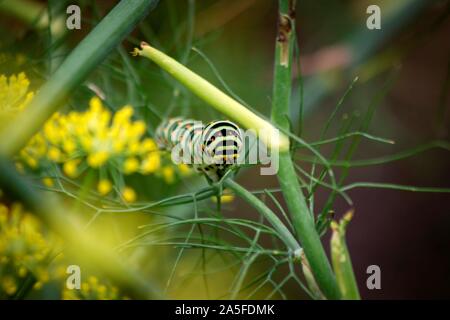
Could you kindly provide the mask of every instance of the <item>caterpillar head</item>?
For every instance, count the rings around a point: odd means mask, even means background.
[[[213,164],[227,166],[236,164],[242,148],[242,138],[241,129],[234,123],[230,121],[225,120],[221,121],[210,122],[205,128],[203,134],[203,151]]]

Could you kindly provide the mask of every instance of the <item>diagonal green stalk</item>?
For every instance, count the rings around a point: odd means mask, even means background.
[[[250,192],[233,180],[231,179],[226,179],[224,182],[224,186],[228,188],[256,209],[274,228],[277,232],[280,237],[295,257],[300,258],[301,252],[301,248],[299,244],[289,230],[273,211],[268,208],[263,202]]]
[[[26,112],[21,113],[12,124],[6,127],[2,133],[0,148],[0,154],[9,155],[15,154],[25,146],[27,142],[42,126],[47,119],[59,108],[78,85],[84,81],[91,71],[97,67],[108,55],[128,34],[157,2],[157,0],[136,0],[130,1],[122,0],[105,17],[70,54],[47,82],[40,90],[27,108]]]
[[[292,159],[289,152],[280,152],[278,178],[282,191],[293,221],[294,227],[312,271],[316,281],[324,295],[330,299],[336,299],[340,298],[340,293],[335,278],[316,229],[299,184]],[[289,130],[289,108],[292,85],[292,78],[291,70],[293,57],[295,18],[295,1],[291,0],[279,0],[279,22],[275,53],[274,80],[273,92],[272,121],[282,129]]]

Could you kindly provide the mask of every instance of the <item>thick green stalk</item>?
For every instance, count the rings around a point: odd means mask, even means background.
[[[326,255],[305,200],[300,187],[291,157],[289,152],[280,152],[278,177],[283,194],[292,218],[295,230],[303,248],[309,265],[318,285],[325,296],[330,299],[336,299],[340,298],[340,293],[329,262]],[[289,130],[289,123],[288,119],[292,84],[291,75],[291,71],[295,33],[295,1],[291,0],[279,0],[279,21],[275,55],[273,102],[272,109],[272,120],[282,129]]]
[[[164,53],[143,42],[140,50],[136,48],[133,54],[148,58],[157,64],[185,86],[200,98],[216,109],[230,118],[238,122],[244,127],[248,129],[254,129],[258,135],[260,140],[273,150],[287,151],[289,148],[289,139],[283,134],[278,132],[276,128],[269,122],[260,117],[232,98],[223,92],[206,80]]]
[[[25,111],[19,115],[15,121],[2,132],[0,148],[0,154],[13,155],[23,148],[27,142],[42,126],[47,119],[59,108],[78,85],[84,81],[91,71],[97,67],[108,55],[112,49],[116,47],[157,2],[157,0],[136,0],[130,1],[122,0],[105,17],[68,56],[54,74],[40,90]]]
[[[268,208],[263,202],[250,192],[231,179],[224,180],[224,186],[228,188],[234,192],[240,197],[247,202],[253,207],[262,215],[263,215],[274,228],[283,241],[293,254],[296,257],[300,258],[301,253],[301,248],[298,242],[284,224],[273,211]]]

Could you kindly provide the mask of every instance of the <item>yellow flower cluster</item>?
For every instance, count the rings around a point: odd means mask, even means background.
[[[25,212],[20,205],[16,204],[9,208],[0,202],[0,297],[11,297],[17,292],[27,275],[31,272],[37,280],[34,286],[35,290],[41,288],[44,283],[48,282],[50,278],[47,266],[47,259],[50,252],[50,243],[48,238],[43,236],[42,227],[38,220],[34,218],[31,214]]]
[[[34,95],[34,93],[28,91],[30,83],[25,74],[20,72],[20,74],[7,77],[4,75],[0,75],[0,126],[7,124],[18,112],[24,109],[26,105],[30,102]]]
[[[147,174],[155,172],[160,166],[160,157],[155,142],[149,138],[143,138],[146,128],[144,121],[132,121],[133,110],[132,106],[125,106],[113,115],[105,108],[98,97],[93,97],[90,102],[90,108],[85,112],[71,111],[67,115],[56,113],[44,126],[42,134],[43,140],[47,142],[46,157],[53,162],[64,163],[63,170],[66,175],[73,178],[80,174],[83,163],[92,168],[97,169],[111,164],[121,169],[124,174],[140,173]],[[38,145],[42,138],[37,137],[35,141],[30,141]],[[35,153],[39,155],[40,151]]]
[[[100,194],[107,195],[113,189],[112,183],[107,176],[107,172],[117,171],[119,173],[127,175],[139,173],[144,175],[154,173],[161,167],[161,161],[160,154],[153,139],[144,137],[146,126],[144,121],[132,121],[133,110],[132,106],[125,106],[114,114],[104,107],[98,96],[91,99],[89,109],[83,112],[72,111],[67,114],[56,113],[46,122],[42,131],[34,136],[26,147],[21,151],[20,156],[24,163],[34,169],[39,167],[39,162],[48,161],[62,164],[63,173],[71,178],[76,178],[88,168],[102,171],[101,178],[98,182],[97,189]],[[121,191],[122,198],[129,203],[136,200],[135,191],[126,185]]]
[[[97,191],[102,195],[108,195],[113,189],[112,177],[123,175],[140,174],[146,175],[152,174],[163,179],[168,184],[174,183],[178,177],[188,176],[192,171],[185,165],[175,166],[160,153],[154,140],[145,136],[146,126],[144,122],[132,119],[134,111],[132,107],[128,105],[113,113],[106,109],[98,97],[93,97],[90,101],[88,110],[82,112],[72,111],[67,114],[55,113],[45,124],[42,130],[32,137],[25,148],[20,152],[17,164],[18,169],[23,171],[25,166],[33,170],[42,172],[54,163],[60,164],[65,175],[70,178],[75,179],[90,169],[99,172]],[[21,73],[8,77],[0,74],[0,121],[3,117],[12,115],[24,109],[33,97],[33,92],[28,92],[30,83],[25,74]],[[124,185],[119,187],[120,197],[127,202],[134,202],[137,197],[136,193],[131,187]],[[43,181],[46,186],[52,186],[52,180],[47,178]]]
[[[94,276],[90,276],[87,280],[81,283],[81,289],[68,289],[65,285],[62,295],[62,299],[67,300],[110,300],[127,299],[126,297],[120,296],[118,288],[106,282],[101,282],[98,278]]]
[[[171,165],[162,165],[161,153],[153,139],[144,137],[146,126],[143,121],[132,121],[133,107],[125,106],[113,114],[105,108],[98,97],[93,97],[90,101],[89,109],[84,112],[71,111],[67,115],[56,113],[46,123],[42,131],[33,137],[26,148],[21,151],[20,155],[24,162],[32,168],[39,167],[39,159],[62,164],[64,174],[71,178],[76,178],[87,168],[98,170],[102,173],[97,184],[97,191],[102,195],[108,195],[113,188],[111,180],[107,176],[107,172],[115,172],[126,175],[137,173],[145,175],[154,174],[161,177],[169,184],[173,183],[176,179],[177,174],[183,176],[188,175],[191,171],[185,164],[177,167]],[[127,202],[134,202],[137,198],[136,193],[130,186],[124,186],[121,191],[121,198]]]

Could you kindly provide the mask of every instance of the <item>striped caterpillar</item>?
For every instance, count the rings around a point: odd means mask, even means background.
[[[190,119],[176,118],[171,118],[161,123],[156,130],[156,141],[160,149],[165,150],[172,153],[172,159],[179,163],[184,163],[192,166],[196,171],[204,174],[207,178],[209,182],[217,182],[226,174],[229,169],[236,165],[239,156],[242,148],[242,135],[241,130],[237,125],[230,121],[213,121],[204,126],[201,122]]]

